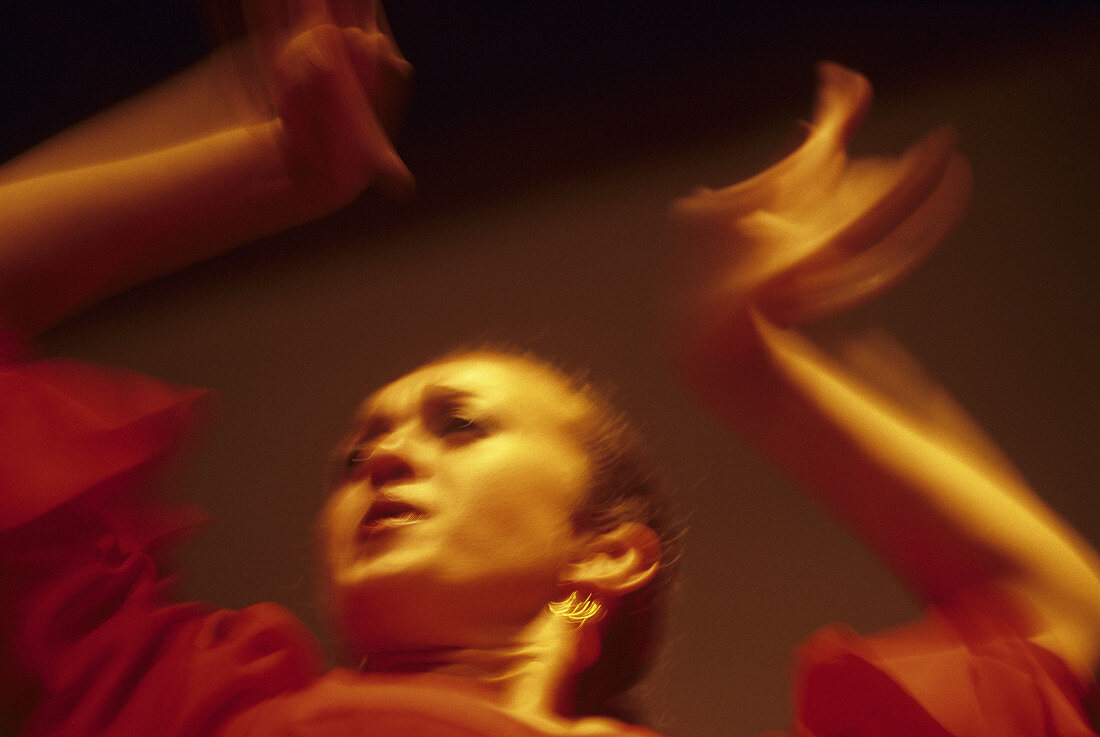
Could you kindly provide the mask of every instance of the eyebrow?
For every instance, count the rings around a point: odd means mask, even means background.
[[[477,397],[478,393],[470,390],[462,389],[445,384],[430,384],[424,388],[416,402],[418,407],[427,404],[436,404],[441,402],[462,401]],[[390,413],[371,406],[369,399],[352,420],[355,427],[361,429],[375,423],[390,421],[392,417]]]
[[[476,392],[460,389],[443,384],[436,384],[427,386],[421,396],[421,401],[440,400],[463,400],[479,396]]]

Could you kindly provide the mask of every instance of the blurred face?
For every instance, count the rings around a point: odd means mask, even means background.
[[[383,388],[364,403],[354,428],[344,474],[323,513],[321,523],[325,562],[338,622],[355,654],[414,648],[488,646],[524,624],[560,595],[559,576],[579,552],[581,541],[571,519],[587,488],[587,459],[569,432],[580,412],[579,402],[556,380],[536,368],[508,359],[472,357],[422,368]]]

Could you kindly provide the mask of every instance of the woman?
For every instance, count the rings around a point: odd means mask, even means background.
[[[5,665],[40,703],[26,724],[28,734],[645,734],[613,720],[591,716],[634,677],[647,649],[630,630],[646,632],[655,585],[668,575],[671,550],[632,434],[594,392],[530,357],[480,350],[443,358],[400,379],[368,398],[336,460],[321,526],[327,584],[336,619],[363,673],[339,669],[323,674],[309,638],[286,612],[270,604],[233,612],[164,604],[151,553],[181,522],[159,523],[130,497],[184,433],[201,395],[98,369],[18,359],[11,348],[5,391],[4,513],[5,633],[21,663]],[[700,249],[701,273],[685,306],[681,331],[684,376],[709,409],[786,468],[877,549],[937,611],[918,629],[863,643],[826,633],[806,651],[795,734],[1092,734],[1083,711],[1096,658],[1100,594],[1095,556],[1048,513],[948,404],[929,417],[861,386],[787,328],[873,296],[919,259],[960,211],[969,180],[947,133],[935,133],[896,163],[844,167],[843,146],[869,99],[865,82],[840,68],[825,67],[814,132],[795,156],[739,187],[695,195],[677,206],[687,243]],[[374,113],[404,65],[372,19],[360,30],[324,7],[305,4],[269,69],[277,116],[79,170],[51,166],[50,154],[13,169],[5,193],[4,326],[32,334],[95,298],[245,240],[333,210],[365,186],[408,181]]]

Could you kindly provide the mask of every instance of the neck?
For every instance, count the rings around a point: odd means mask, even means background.
[[[547,613],[516,633],[489,646],[468,648],[458,647],[395,650],[371,653],[364,663],[363,672],[382,673],[417,673],[445,675],[465,680],[488,692],[489,696],[505,711],[529,721],[571,724],[577,674],[591,664],[594,640],[598,635],[591,626],[580,628],[568,624],[561,618]]]

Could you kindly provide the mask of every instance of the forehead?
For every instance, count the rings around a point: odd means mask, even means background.
[[[429,398],[448,396],[519,414],[534,413],[544,418],[567,422],[576,419],[582,411],[581,402],[563,381],[545,369],[506,357],[477,356],[430,364],[414,371],[381,388],[363,402],[361,414],[400,414],[413,412]]]

